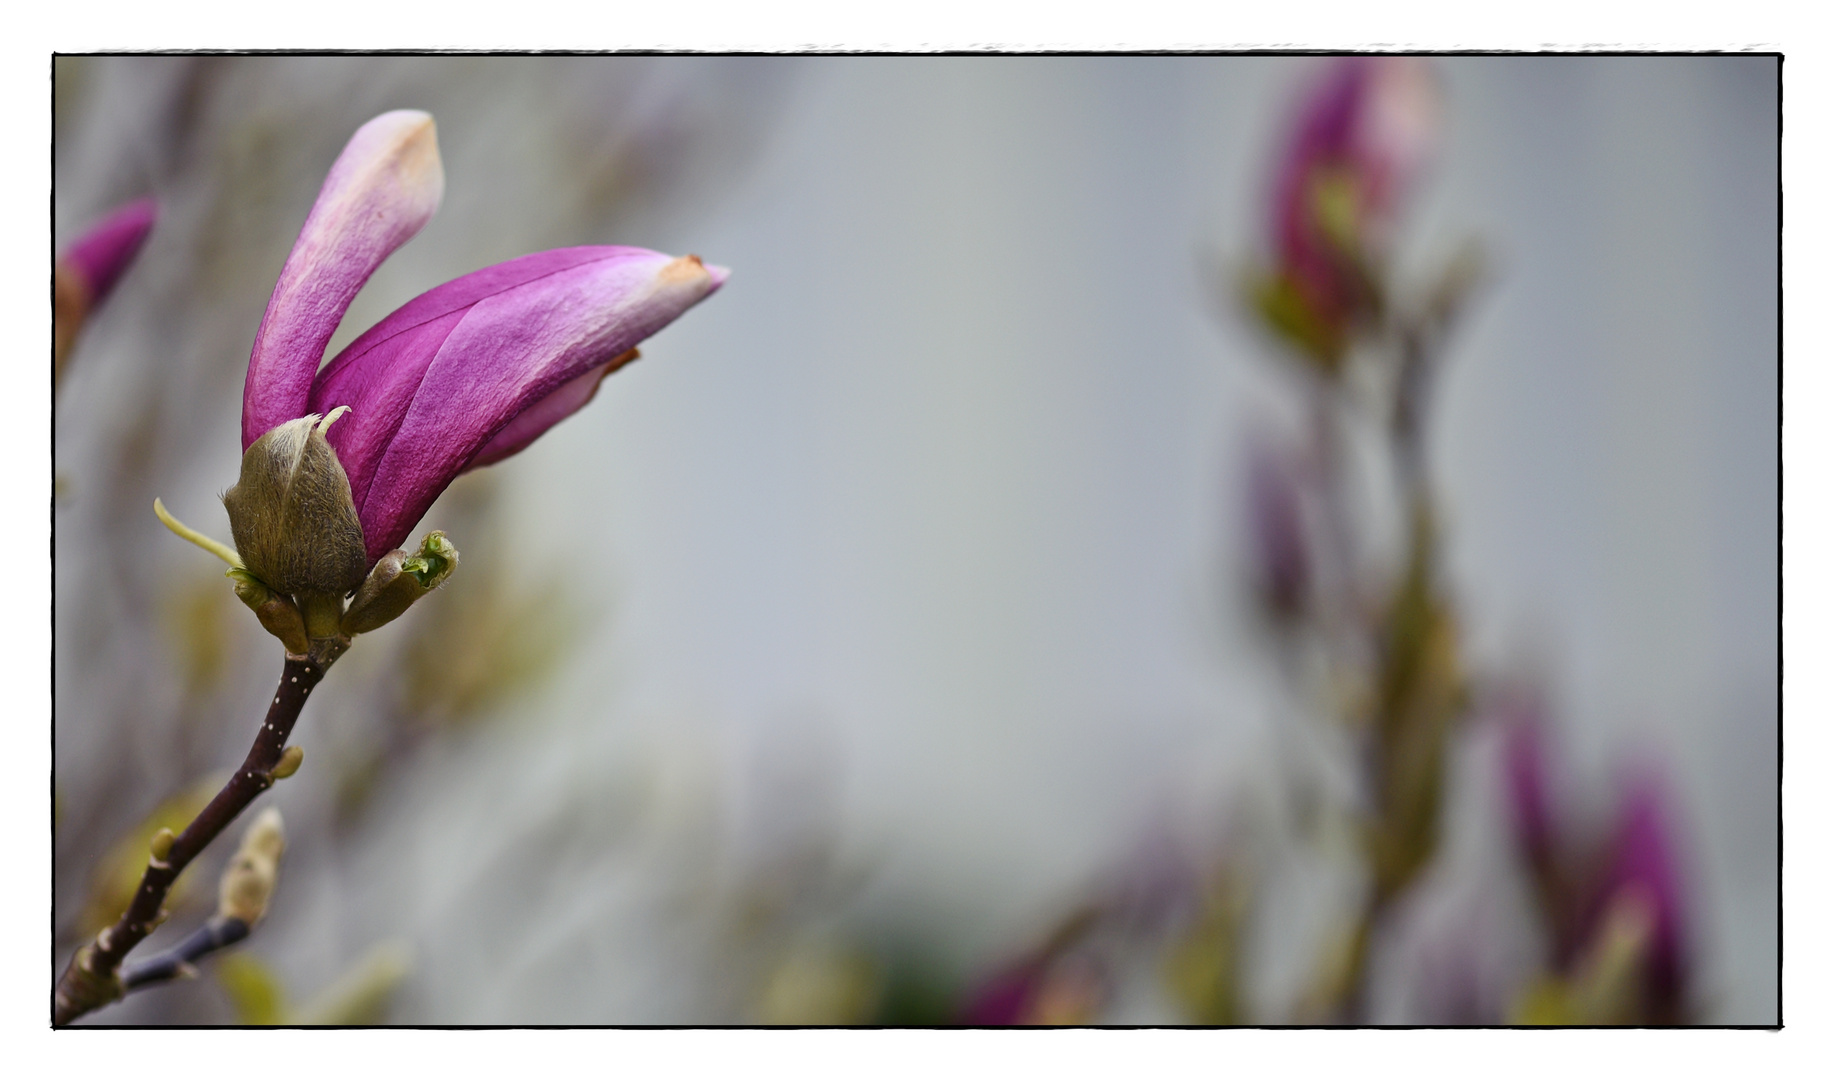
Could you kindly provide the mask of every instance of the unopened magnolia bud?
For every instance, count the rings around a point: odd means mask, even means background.
[[[339,408],[323,419],[314,414],[278,425],[256,440],[244,454],[238,482],[223,495],[237,549],[248,570],[273,591],[287,595],[343,598],[363,581],[366,559],[362,528],[353,503],[348,478],[323,432],[346,410]]]
[[[150,854],[156,860],[164,861],[170,851],[176,838],[171,829],[162,827],[153,836],[150,843]]]
[[[350,635],[369,632],[395,619],[420,598],[443,583],[456,568],[459,553],[442,532],[434,531],[424,538],[418,552],[412,555],[398,549],[382,556],[358,590],[340,625],[341,632]]]
[[[236,594],[256,615],[262,626],[282,642],[289,653],[302,656],[308,651],[309,645],[304,619],[296,605],[287,596],[275,593],[249,571],[231,568],[226,574],[234,580]]]
[[[1646,890],[1634,885],[1619,891],[1612,899],[1569,987],[1572,999],[1585,1023],[1626,1023],[1634,1018],[1639,982],[1648,962],[1656,927],[1656,914],[1653,902]]]
[[[218,917],[238,919],[252,927],[263,915],[277,880],[279,861],[285,846],[281,817],[277,809],[269,807],[256,817],[244,834],[241,844],[224,873],[220,883]]]
[[[271,777],[276,780],[288,778],[296,773],[303,761],[304,753],[302,747],[296,745],[287,747],[276,764],[270,771]]]

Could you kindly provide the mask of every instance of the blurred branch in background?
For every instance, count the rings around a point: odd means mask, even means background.
[[[1429,286],[1417,292],[1396,281],[1389,267],[1399,208],[1434,147],[1440,107],[1433,74],[1423,60],[1361,57],[1330,64],[1301,106],[1275,185],[1273,269],[1250,275],[1250,295],[1263,321],[1295,355],[1313,423],[1308,469],[1257,472],[1250,486],[1258,581],[1271,618],[1311,625],[1280,640],[1284,648],[1325,648],[1327,665],[1344,673],[1328,682],[1358,687],[1345,704],[1322,700],[1319,713],[1339,716],[1353,734],[1361,777],[1353,803],[1339,808],[1362,839],[1367,898],[1326,950],[1296,1020],[1368,1024],[1374,1017],[1372,958],[1400,903],[1439,856],[1450,765],[1470,714],[1472,698],[1456,608],[1445,583],[1437,501],[1426,467],[1433,387],[1452,331],[1484,275],[1478,245],[1464,244]],[[1680,946],[1664,838],[1639,836],[1644,862],[1662,862],[1660,900],[1587,937],[1603,934],[1569,994],[1543,989],[1510,1017],[1484,1013],[1476,1000],[1448,1001],[1439,1022],[1677,1023],[1686,1019],[1686,990],[1675,955]],[[1386,443],[1391,485],[1383,489],[1404,536],[1400,564],[1383,567],[1368,526],[1356,527],[1353,450],[1370,430]],[[1528,847],[1544,909],[1565,910],[1569,903],[1538,824]],[[1304,499],[1322,501],[1325,522],[1350,523],[1336,531],[1308,530],[1292,508]],[[1555,970],[1574,971],[1573,931],[1555,917]],[[1648,834],[1660,834],[1655,805],[1640,800],[1631,816]],[[1276,486],[1308,480],[1317,485],[1306,497]],[[1648,979],[1648,995],[1616,989]],[[1307,581],[1303,569],[1337,559]]]
[[[1353,839],[1318,852],[1325,861],[1349,864],[1361,899],[1331,917],[1311,945],[1311,973],[1289,1005],[1271,1014],[1254,1012],[1245,952],[1254,935],[1256,875],[1240,844],[1201,874],[1185,874],[1182,917],[1107,950],[1093,945],[1118,918],[1113,906],[1094,900],[1075,907],[1045,940],[981,986],[962,1018],[978,1024],[1084,1024],[1116,1018],[1116,976],[1128,953],[1160,953],[1166,994],[1192,1023],[1370,1024],[1397,1011],[1376,996],[1376,957],[1403,926],[1402,910],[1441,857],[1450,769],[1469,733],[1474,697],[1458,610],[1446,580],[1439,500],[1427,468],[1433,393],[1460,318],[1474,304],[1486,277],[1481,246],[1467,240],[1421,288],[1397,276],[1392,266],[1403,206],[1437,149],[1443,104],[1432,67],[1419,58],[1359,57],[1323,63],[1286,130],[1265,220],[1271,257],[1240,276],[1246,310],[1284,360],[1291,392],[1302,400],[1303,437],[1264,438],[1248,450],[1243,515],[1258,622],[1310,721],[1334,726],[1346,741],[1314,743],[1355,781],[1324,809],[1331,834]],[[1548,952],[1540,973],[1507,987],[1460,956],[1472,946],[1465,928],[1428,929],[1419,1021],[1434,1023],[1676,1024],[1693,1019],[1680,888],[1662,785],[1648,777],[1631,783],[1611,838],[1580,845],[1556,830],[1539,742],[1545,722],[1517,717],[1509,724],[1508,766],[1519,840]],[[1383,528],[1399,524],[1399,557],[1384,555]]]

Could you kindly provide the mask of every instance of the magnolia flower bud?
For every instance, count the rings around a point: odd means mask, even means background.
[[[244,834],[240,847],[225,871],[220,884],[218,918],[236,918],[251,927],[263,916],[277,879],[279,861],[285,846],[281,816],[277,809],[269,807],[256,817]]]
[[[158,205],[150,198],[144,198],[118,208],[86,232],[59,256],[54,267],[53,284],[54,381],[60,378],[71,349],[90,311],[105,299],[135,257],[158,216]]]
[[[223,495],[236,547],[248,570],[273,591],[302,598],[323,597],[340,599],[363,583],[366,564],[363,531],[351,498],[349,479],[323,433],[345,410],[340,407],[322,419],[315,414],[278,425],[256,440],[244,454],[239,481]]]
[[[397,618],[418,599],[439,586],[457,568],[458,552],[441,531],[434,531],[424,538],[419,552],[413,556],[399,549],[387,553],[380,558],[357,592],[340,625],[341,634],[352,635],[369,632]]]

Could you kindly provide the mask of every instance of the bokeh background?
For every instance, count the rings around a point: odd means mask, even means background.
[[[235,477],[241,376],[269,289],[330,162],[357,125],[390,108],[435,114],[448,184],[441,213],[364,288],[331,350],[418,292],[479,266],[545,247],[616,242],[700,255],[735,271],[725,289],[662,334],[584,410],[515,459],[460,481],[428,516],[466,555],[450,586],[343,659],[300,724],[306,767],[267,797],[286,815],[290,845],[268,921],[200,980],[136,996],[98,1019],[146,1023],[330,1017],[406,1023],[934,1022],[1090,896],[1222,843],[1257,849],[1258,918],[1245,951],[1247,1019],[1287,1020],[1354,881],[1294,825],[1338,756],[1253,620],[1241,475],[1253,439],[1297,424],[1276,353],[1236,300],[1235,272],[1265,248],[1266,191],[1294,96],[1325,60],[1297,57],[62,57],[55,62],[55,228],[60,246],[114,204],[151,192],[163,214],[139,261],[85,331],[55,405],[55,969],[110,898],[109,865],[173,798],[239,762],[280,659],[205,555],[166,534],[149,510],[155,494],[191,525],[228,536],[218,495]],[[1476,237],[1493,269],[1452,342],[1428,437],[1451,581],[1472,669],[1543,689],[1574,815],[1603,816],[1626,763],[1662,772],[1675,792],[1698,1020],[1773,1024],[1778,1010],[1778,63],[1773,57],[1436,59],[1445,108],[1440,154],[1403,220],[1396,272],[1424,271]],[[1533,968],[1490,728],[1475,721],[1460,734],[1441,854],[1376,961],[1374,1019],[1438,1023],[1435,956],[1459,948],[1494,996]],[[1118,969],[1098,1020],[1184,1021],[1145,947]],[[230,843],[218,843],[166,933],[196,924]]]

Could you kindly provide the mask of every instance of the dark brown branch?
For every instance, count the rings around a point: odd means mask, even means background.
[[[258,796],[274,784],[273,771],[311,690],[321,681],[333,651],[324,663],[312,658],[288,654],[274,700],[247,756],[230,780],[175,840],[164,858],[151,857],[138,889],[127,910],[115,924],[103,930],[93,943],[78,950],[54,991],[53,1023],[60,1026],[121,997],[127,991],[119,972],[126,955],[166,918],[163,903],[173,883],[194,858]]]

